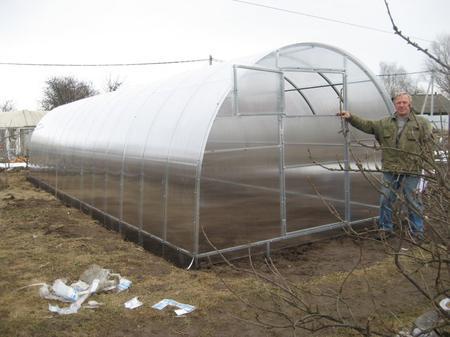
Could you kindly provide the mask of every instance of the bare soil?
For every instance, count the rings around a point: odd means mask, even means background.
[[[66,207],[51,195],[36,188],[26,181],[26,171],[8,172],[8,186],[0,191],[0,336],[109,336],[293,336],[290,329],[265,329],[246,320],[254,321],[256,310],[244,304],[237,296],[250,303],[272,309],[277,307],[268,286],[249,273],[233,269],[224,264],[198,270],[183,270],[129,242],[124,241],[119,234],[108,230],[79,210]],[[322,310],[337,314],[333,299],[316,294],[333,294],[345,280],[343,295],[357,322],[376,312],[374,324],[383,329],[390,327],[397,330],[407,326],[428,307],[428,303],[396,270],[389,252],[383,244],[374,240],[357,241],[346,235],[300,246],[274,254],[273,260],[279,272],[294,285],[305,290],[305,298],[313,302]],[[82,309],[75,315],[59,316],[48,311],[48,301],[38,297],[38,286],[22,287],[41,282],[51,284],[55,279],[64,277],[75,282],[88,266],[94,263],[129,278],[134,283],[129,290],[120,294],[106,293],[93,295],[91,299],[105,304],[97,309]],[[178,318],[170,308],[158,312],[150,307],[165,297],[196,306],[198,310]],[[322,330],[319,336],[348,336],[355,335],[351,330]],[[137,295],[144,305],[134,310],[125,309],[123,303]],[[253,260],[256,269],[266,276],[271,276],[260,257]],[[238,268],[250,268],[248,259],[235,262]],[[296,308],[281,309],[293,315],[299,314]],[[297,336],[310,336],[308,332],[297,331]],[[355,269],[349,278],[347,273]]]

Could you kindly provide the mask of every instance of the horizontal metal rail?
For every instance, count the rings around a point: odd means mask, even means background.
[[[306,87],[302,87],[297,89],[286,89],[285,92],[288,92],[300,90],[306,90],[323,88],[327,88],[331,86],[340,86],[344,84],[341,82],[338,83],[335,83],[323,85],[319,85]],[[352,81],[347,83],[347,85],[354,84],[364,83],[373,82],[370,80],[360,80],[356,81]]]
[[[300,72],[319,73],[332,73],[341,74],[345,72],[345,70],[343,69],[323,68],[311,68],[293,67],[283,67],[279,69],[284,72]]]
[[[334,229],[338,229],[347,226],[355,225],[368,222],[377,219],[377,217],[368,218],[354,221],[349,223],[341,222],[332,223],[315,227],[304,229],[286,233],[286,235],[277,237],[271,239],[263,240],[247,244],[221,249],[203,253],[198,254],[196,257],[199,259],[216,255],[224,254],[260,246],[270,243],[272,243],[303,236],[320,233]]]
[[[307,115],[292,115],[286,114],[285,118],[309,118],[313,117],[317,118],[324,117],[332,117],[337,118],[337,115],[335,114],[325,114]]]
[[[260,71],[273,73],[282,74],[283,72],[277,69],[268,68],[262,67],[249,66],[245,65],[234,64],[232,68],[241,69],[251,70]]]
[[[323,166],[328,165],[337,164],[341,163],[335,160],[333,161],[322,162],[312,163],[297,164],[289,165],[285,165],[285,167],[284,168],[288,170],[291,169],[301,168],[306,167],[319,166],[319,168],[322,164]]]
[[[213,178],[206,177],[202,177],[202,181],[203,180],[215,182],[241,187],[250,188],[263,191],[278,193],[280,192],[279,188],[268,187],[242,183],[234,182],[228,180]],[[345,203],[345,200],[330,197],[322,196],[315,194],[299,192],[298,191],[286,190],[286,195],[299,196],[305,196],[305,197],[318,199],[326,201],[330,201],[338,203]],[[372,208],[379,208],[379,206],[377,205],[368,204],[355,201],[351,201],[350,204],[354,205],[367,207]]]
[[[233,152],[246,151],[253,150],[272,149],[276,149],[280,148],[280,145],[276,144],[278,145],[257,146],[245,147],[238,148],[234,148],[215,150],[210,150],[204,151],[205,154],[209,154],[224,153]]]

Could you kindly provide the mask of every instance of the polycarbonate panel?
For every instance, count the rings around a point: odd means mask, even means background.
[[[327,208],[326,203],[330,204],[338,210],[342,217],[344,217],[345,204],[344,191],[344,172],[332,172],[318,166],[310,166],[286,170],[286,198],[287,230],[292,231],[332,223],[338,221],[334,215]]]
[[[280,236],[281,235],[280,216],[280,205],[279,192],[277,191],[259,189],[252,187],[235,185],[202,179],[202,187],[200,216],[201,224],[209,240],[218,248],[225,248]],[[214,250],[204,237],[200,230],[200,243],[199,252],[205,252]]]
[[[211,241],[220,248],[227,247],[227,244],[237,245],[270,238],[281,234],[280,219],[279,160],[279,149],[254,149],[253,150],[205,154],[201,184],[201,198],[200,221]],[[212,248],[202,239],[201,244],[201,251],[208,251]]]
[[[331,162],[344,164],[344,149],[343,145],[329,145],[325,146],[317,144],[289,144],[285,146],[285,165],[288,167],[304,165],[317,165],[321,164],[325,165]]]
[[[324,48],[318,44],[311,44],[311,48],[306,44],[302,45],[300,44],[286,47],[279,50],[279,59],[278,63],[280,68],[295,68],[299,67],[308,68],[319,68],[340,69],[344,69],[344,60],[345,56],[335,52],[335,50]]]
[[[328,115],[335,114],[339,109],[339,95],[342,95],[341,91],[343,86],[343,74],[326,73],[292,72],[287,71],[285,74],[286,115],[290,116],[303,115]]]
[[[165,203],[166,161],[153,161],[145,160],[143,165],[142,200],[142,212],[143,220],[142,229],[147,232],[161,238],[165,238],[165,219],[166,205]]]
[[[144,183],[143,158],[146,141],[149,134],[149,130],[157,114],[150,114],[149,111],[158,110],[167,100],[170,92],[164,92],[156,95],[156,89],[149,97],[147,103],[137,109],[128,132],[124,156],[123,198],[122,213],[123,220],[128,223],[133,224],[142,229],[143,224],[143,215]],[[161,235],[160,229],[161,225],[160,213],[159,211],[156,221],[159,225],[157,232],[147,230],[149,233]],[[157,187],[161,185],[160,181]]]
[[[306,144],[335,144],[340,145],[344,143],[344,138],[342,132],[343,125],[342,120],[338,117],[303,117],[287,118],[285,122],[285,142],[287,145]]]
[[[205,149],[206,153],[218,151],[224,151],[232,149],[238,149],[269,146],[277,145],[279,142],[278,138],[279,130],[277,117],[269,116],[247,116],[243,117],[221,118],[216,119],[210,133],[209,139]]]
[[[237,104],[238,113],[246,115],[249,114],[276,114],[280,112],[281,92],[281,87],[282,75],[283,74],[258,70],[236,68],[237,86]]]
[[[196,166],[183,163],[177,163],[171,162],[168,172],[168,177],[166,189],[167,194],[166,207],[166,226],[167,230],[166,235],[166,240],[177,246],[190,251],[194,251],[194,243],[196,192],[195,194],[196,176]]]
[[[202,179],[209,181],[215,181],[237,185],[251,185],[248,187],[262,188],[279,189],[279,156],[280,152],[279,148],[253,149],[226,152],[212,153],[205,155],[202,172]]]

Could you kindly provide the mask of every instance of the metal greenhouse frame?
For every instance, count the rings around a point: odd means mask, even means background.
[[[200,262],[226,252],[236,256],[247,254],[248,250],[270,252],[274,249],[294,244],[300,239],[308,240],[310,235],[340,228],[346,223],[355,224],[372,220],[377,214],[377,195],[361,175],[347,169],[360,157],[370,165],[378,160],[377,155],[363,145],[373,143],[373,138],[347,126],[335,113],[340,109],[354,111],[365,117],[375,119],[390,114],[392,109],[390,99],[371,72],[356,59],[340,49],[319,43],[301,43],[287,46],[260,56],[241,60],[234,63],[221,63],[148,86],[124,88],[112,93],[92,97],[59,107],[47,114],[38,125],[32,137],[30,180],[54,193],[60,198],[100,219],[106,226],[181,266],[198,266]],[[346,221],[338,221],[324,203],[332,205]]]

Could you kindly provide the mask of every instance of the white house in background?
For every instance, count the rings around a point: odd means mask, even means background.
[[[0,162],[5,162],[14,161],[21,157],[28,157],[28,146],[31,136],[31,134],[39,121],[46,113],[45,111],[16,110],[18,111],[0,112]]]

